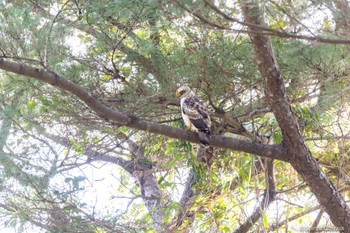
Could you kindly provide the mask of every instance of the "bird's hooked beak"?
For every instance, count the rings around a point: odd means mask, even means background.
[[[187,86],[183,86],[179,88],[178,88],[176,92],[176,97],[178,98],[183,97],[189,93],[190,91],[190,90]]]
[[[180,91],[176,91],[176,96],[178,99],[181,95]]]

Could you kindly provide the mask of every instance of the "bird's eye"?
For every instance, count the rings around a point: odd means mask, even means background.
[[[182,95],[186,92],[183,90],[181,92],[180,90],[180,95]]]

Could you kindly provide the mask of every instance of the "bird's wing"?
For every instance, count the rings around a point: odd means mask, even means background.
[[[205,131],[209,130],[210,126],[210,119],[209,115],[203,106],[200,102],[195,96],[192,96],[185,99],[183,105],[183,113],[187,115],[194,127],[201,131]]]

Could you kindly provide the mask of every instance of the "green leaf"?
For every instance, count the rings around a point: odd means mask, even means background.
[[[224,225],[220,225],[219,227],[219,231],[220,230],[224,232],[231,232],[230,228]]]
[[[268,219],[266,214],[263,210],[262,212],[263,220],[264,227],[267,231],[269,226],[268,223]]]
[[[283,29],[285,26],[284,22],[283,21],[279,21],[278,26],[279,24],[279,27]]]
[[[282,135],[281,131],[276,131],[278,132],[274,132],[272,135],[274,142],[274,143],[278,144],[282,142]]]
[[[92,143],[98,143],[99,142],[99,138],[97,137],[93,137],[92,139]]]
[[[241,177],[243,182],[246,182],[248,179],[248,177],[246,173],[241,169],[238,170],[238,171],[240,175],[240,177]]]
[[[126,66],[122,67],[122,73],[124,77],[125,75],[125,77],[129,76],[131,71],[131,67],[127,67]]]
[[[104,76],[103,74],[103,81],[107,82],[110,81],[111,77],[111,75],[109,75],[105,74]]]
[[[37,105],[36,101],[32,100],[29,100],[27,104],[27,108],[29,111],[33,111]]]

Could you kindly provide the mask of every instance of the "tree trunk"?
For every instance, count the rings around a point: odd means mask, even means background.
[[[265,91],[266,98],[277,120],[282,131],[284,147],[289,155],[291,160],[290,163],[307,184],[318,200],[325,208],[325,210],[329,215],[334,225],[342,229],[346,232],[350,232],[350,210],[342,198],[337,190],[326,176],[317,163],[306,146],[302,135],[299,129],[298,121],[291,108],[286,92],[281,72],[278,66],[274,53],[270,37],[255,33],[261,30],[253,25],[264,25],[258,4],[252,1],[241,1],[241,5],[245,16],[245,20],[249,25],[249,30],[256,32],[250,34],[258,66],[264,81]]]

